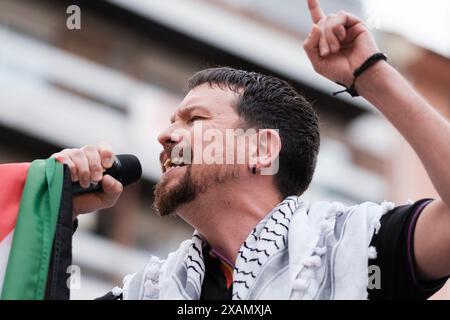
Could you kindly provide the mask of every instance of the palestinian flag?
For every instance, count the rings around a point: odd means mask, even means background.
[[[70,293],[66,283],[69,275],[66,271],[71,262],[72,214],[72,202],[70,172],[67,167],[57,160],[52,158],[45,160],[36,160],[31,163],[9,164],[0,164],[0,299],[70,299]]]

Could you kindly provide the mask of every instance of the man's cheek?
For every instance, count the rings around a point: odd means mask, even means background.
[[[208,168],[206,165],[202,164],[192,164],[190,168],[190,174],[194,179],[200,177],[207,172]]]
[[[199,148],[198,146],[194,145],[193,146],[191,149],[191,164],[192,166],[201,164],[201,147]]]

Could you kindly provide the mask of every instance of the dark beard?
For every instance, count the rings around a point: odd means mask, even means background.
[[[182,204],[189,202],[195,199],[197,193],[197,189],[192,179],[191,172],[191,167],[188,167],[184,175],[179,183],[174,187],[167,191],[166,185],[167,183],[162,182],[158,182],[154,190],[154,198],[155,196],[154,206],[157,212],[160,216],[164,216],[174,214],[177,207]]]
[[[239,176],[238,168],[233,166],[231,168],[227,165],[216,165],[215,170],[205,173],[202,175],[196,174],[196,179],[194,179],[191,171],[192,167],[188,166],[186,172],[177,185],[169,190],[167,190],[167,183],[160,181],[155,187],[154,194],[155,198],[154,202],[154,206],[157,212],[161,216],[175,214],[176,209],[183,204],[195,200],[198,194],[206,192],[211,187],[218,184],[223,184],[231,180],[237,179]]]

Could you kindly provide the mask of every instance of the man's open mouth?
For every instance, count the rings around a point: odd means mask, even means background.
[[[163,165],[163,173],[169,172],[171,170],[176,167],[182,167],[186,165],[183,161],[183,159],[181,158],[174,158],[176,159],[167,158]]]

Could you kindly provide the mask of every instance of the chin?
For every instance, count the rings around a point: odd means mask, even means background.
[[[155,199],[154,206],[157,212],[161,216],[175,214],[175,210],[181,205],[195,199],[197,192],[196,188],[193,183],[189,171],[185,168],[181,168],[177,169],[172,169],[171,171],[164,173],[159,183],[155,187],[154,193]]]

